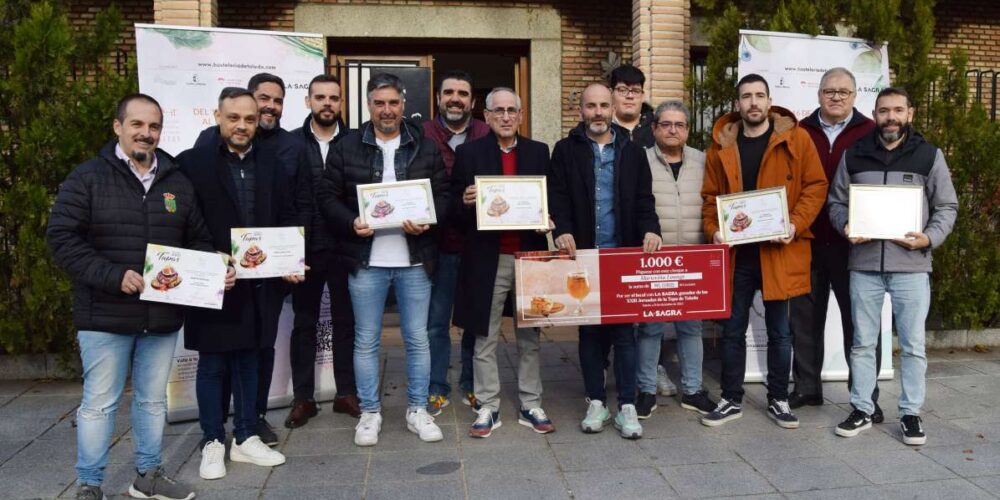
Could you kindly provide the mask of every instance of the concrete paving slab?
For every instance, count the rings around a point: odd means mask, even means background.
[[[1000,468],[1000,443],[982,443],[970,445],[958,445],[938,447],[930,447],[922,449],[922,453],[960,476],[969,477],[996,475]]]
[[[0,420],[10,418],[61,418],[71,413],[80,403],[80,396],[58,395],[22,395],[0,409]]]
[[[0,380],[0,396],[8,397],[7,396],[13,397],[20,395],[30,389],[34,385],[38,383],[31,380]]]
[[[291,431],[287,441],[280,450],[287,456],[308,456],[350,453],[368,453],[369,449],[356,446],[353,441],[355,433],[354,429],[333,429],[304,427]]]
[[[429,481],[407,482],[382,482],[369,484],[364,499],[369,500],[392,500],[404,498],[411,500],[452,500],[465,499],[465,489],[462,481]]]
[[[869,485],[869,481],[848,466],[837,458],[829,457],[819,457],[815,458],[787,458],[757,461],[752,465],[781,492],[789,492],[826,489],[840,487]]]
[[[359,454],[339,454],[335,455],[305,456],[288,457],[286,463],[273,469],[267,481],[267,489],[278,489],[288,487],[327,485],[331,488],[335,485],[349,485],[363,483],[365,479],[365,474],[369,461],[369,455]]]
[[[0,441],[13,440],[34,440],[51,428],[59,423],[59,419],[52,417],[32,417],[28,415],[12,416],[6,418],[0,418]]]
[[[888,451],[880,453],[857,453],[840,455],[838,458],[874,484],[908,483],[931,480],[951,479],[958,478],[955,474],[917,451],[918,450],[904,450]]]
[[[653,439],[645,438],[639,441],[639,447],[655,465],[660,467],[678,465],[740,461],[741,457],[729,448],[730,442],[722,437],[690,436],[684,437]]]
[[[572,498],[568,489],[562,478],[550,475],[534,475],[536,476],[518,477],[496,476],[467,481],[468,489],[468,498],[488,500],[520,500],[532,498],[551,500]]]
[[[588,472],[574,472],[566,473],[566,479],[575,499],[582,500],[592,499],[596,500],[612,498],[621,500],[634,499],[661,498],[679,498],[658,470],[654,468],[625,468],[621,469],[613,469],[599,475]]]
[[[460,478],[462,465],[457,450],[453,448],[435,447],[429,443],[427,449],[389,453],[376,453],[372,455],[370,471],[368,478],[369,484],[390,481],[418,481],[431,479],[444,480],[456,480]]]
[[[559,463],[551,450],[547,449],[515,448],[503,449],[499,454],[497,449],[482,449],[463,449],[464,474],[466,478],[473,480],[498,475],[510,477],[541,475],[558,475],[560,468]]]
[[[776,490],[767,480],[750,466],[744,463],[716,463],[672,466],[658,468],[666,480],[681,497],[688,498],[730,497],[745,495],[776,492]]]
[[[73,463],[51,461],[24,465],[0,467],[0,485],[3,485],[3,495],[5,499],[55,498],[74,482]]]
[[[612,464],[616,468],[648,467],[653,465],[652,461],[642,451],[635,441],[627,441],[618,437],[618,441],[563,443],[551,445],[563,471],[579,471],[608,469]],[[604,433],[613,432],[618,433],[613,429],[606,429]]]

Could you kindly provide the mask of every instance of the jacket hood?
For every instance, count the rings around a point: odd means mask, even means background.
[[[629,141],[629,134],[627,130],[618,125],[611,123],[610,126],[614,133],[614,142],[616,147],[621,147],[624,143]],[[580,121],[577,126],[572,129],[569,134],[569,137],[585,143],[590,140],[586,133],[586,126],[584,122]]]
[[[713,128],[712,136],[714,143],[723,148],[729,147],[735,143],[742,126],[742,120],[739,112],[731,112],[724,115],[717,120]],[[771,122],[773,127],[773,131],[775,135],[784,133],[792,129],[798,124],[794,114],[788,109],[778,106],[771,105],[768,118]]]
[[[822,125],[819,118],[820,108],[816,108],[811,114],[800,121],[800,125],[805,126],[819,130],[822,130]],[[852,117],[846,126],[845,129],[851,128],[871,120],[857,110],[856,106],[852,110]]]
[[[177,168],[174,157],[162,149],[156,148],[154,153],[156,156],[157,162],[158,176],[161,176]],[[115,138],[104,145],[98,155],[107,160],[114,166],[122,165],[122,163],[115,154],[115,148],[118,142]]]

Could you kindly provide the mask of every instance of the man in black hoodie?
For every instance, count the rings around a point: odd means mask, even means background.
[[[360,411],[354,379],[353,358],[354,329],[352,308],[347,285],[347,268],[335,253],[336,238],[318,211],[314,211],[307,232],[307,259],[311,267],[304,282],[293,290],[294,325],[290,341],[290,358],[294,396],[292,409],[285,421],[286,428],[296,428],[306,424],[318,411],[314,397],[317,326],[324,285],[328,287],[333,328],[332,335],[334,370],[337,392],[333,406],[333,411],[359,417]],[[308,187],[312,196],[326,168],[329,148],[350,132],[341,120],[341,85],[336,76],[324,74],[316,76],[310,83],[305,103],[311,112],[300,128],[290,134],[300,140],[301,161],[310,174]]]
[[[102,486],[118,406],[130,369],[134,394],[130,413],[135,443],[136,478],[128,491],[135,498],[193,499],[194,491],[166,476],[161,466],[161,444],[166,412],[166,388],[179,329],[183,323],[183,308],[171,304],[139,301],[145,282],[142,275],[148,243],[207,251],[212,251],[211,238],[196,202],[194,189],[170,156],[157,148],[162,128],[163,115],[159,104],[150,96],[132,93],[119,101],[113,126],[118,140],[107,143],[98,155],[73,169],[61,186],[49,219],[47,238],[54,260],[66,271],[73,283],[73,315],[78,334],[84,377],[83,399],[77,413],[77,499],[103,499]],[[229,289],[235,282],[235,271],[230,266],[226,284]]]

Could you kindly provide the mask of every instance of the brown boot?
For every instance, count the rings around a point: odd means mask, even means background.
[[[291,429],[297,428],[306,424],[310,418],[315,417],[318,413],[318,407],[314,401],[300,400],[294,400],[292,409],[284,423],[285,427]]]
[[[337,413],[342,413],[347,414],[355,418],[360,418],[361,412],[358,399],[356,395],[348,395],[346,396],[341,396],[335,397],[333,405],[333,411]]]

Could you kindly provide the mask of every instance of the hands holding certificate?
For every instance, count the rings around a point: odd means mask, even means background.
[[[427,224],[416,224],[409,220],[404,220],[401,226],[404,232],[410,235],[417,236],[428,230],[430,226]],[[374,235],[374,230],[367,224],[361,221],[360,216],[354,220],[354,229],[357,236],[364,238],[370,237]]]
[[[911,232],[906,233],[904,238],[891,239],[890,241],[910,250],[919,250],[930,246],[930,241],[928,236],[921,232]],[[848,237],[849,242],[856,245],[869,242],[872,238],[858,237]],[[844,229],[845,234],[851,234],[849,230],[851,226],[847,225]]]

